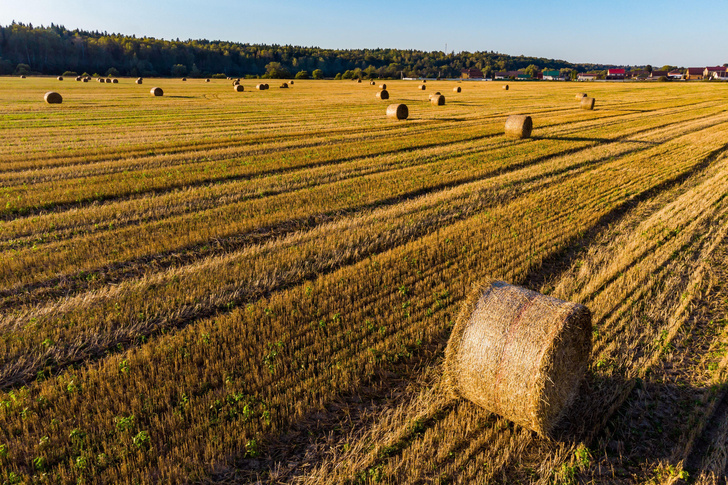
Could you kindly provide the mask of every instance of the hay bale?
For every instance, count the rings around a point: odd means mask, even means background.
[[[458,86],[458,87],[453,88],[453,91],[457,93],[460,93],[461,91],[461,87]]]
[[[529,138],[531,134],[533,126],[531,117],[526,115],[512,115],[507,118],[505,125],[505,135],[516,138]]]
[[[393,104],[388,106],[386,113],[388,118],[393,118],[399,120],[403,120],[408,118],[408,107],[404,104]]]
[[[269,84],[265,83],[264,85],[264,89],[267,89],[265,90],[269,89]]]
[[[423,84],[427,82],[426,80],[421,81],[423,82]]]
[[[387,89],[387,85],[383,83],[384,84],[379,85],[379,88],[383,90],[386,90]]]
[[[376,82],[374,81],[370,81],[370,85],[374,86],[375,84],[376,86]]]
[[[118,79],[114,78],[116,79],[112,79],[112,83],[117,83],[119,82]]]
[[[62,81],[63,81],[63,76],[59,76],[58,75],[57,80]]]
[[[233,86],[235,92],[244,92],[244,86],[240,85],[241,84],[237,84]]]
[[[363,81],[361,79],[357,79],[357,83],[361,83]]]
[[[430,101],[432,105],[436,106],[440,106],[445,105],[445,98],[443,95],[439,94],[435,94],[431,97]]]
[[[49,104],[61,104],[62,102],[62,97],[59,93],[51,91],[45,93],[44,98],[45,102]]]
[[[575,99],[578,101],[580,101],[582,98],[587,97],[587,94],[585,93],[578,93],[575,95]]]
[[[382,89],[382,90],[376,93],[376,98],[384,100],[389,99],[389,94],[387,90],[386,89]]]
[[[292,80],[288,82],[290,83],[288,84],[293,85],[294,83],[294,81]]]
[[[105,83],[112,83],[112,80],[110,78],[106,78],[105,81]]]
[[[79,76],[78,76],[74,79],[78,82],[79,82],[83,79]]]
[[[141,78],[139,78],[134,82],[139,85],[143,84],[143,78],[139,77]]]
[[[423,90],[427,89],[425,88],[427,87],[423,84],[421,85],[420,86],[419,84],[418,89]]]
[[[264,84],[260,83],[256,85],[256,89],[260,90],[264,90],[266,89]]]
[[[205,82],[208,83],[210,82],[210,79],[208,78],[206,78]]]
[[[90,79],[88,78],[83,78],[82,80],[84,83],[89,82]]]
[[[581,100],[580,105],[582,109],[589,110],[593,110],[595,103],[595,98],[591,97],[582,97]]]
[[[284,89],[289,87],[287,83],[283,82],[285,83],[283,83],[278,87]]]
[[[488,281],[475,287],[463,304],[446,349],[444,370],[449,389],[457,397],[465,398],[486,409],[545,436],[549,434],[575,396],[585,371],[591,350],[591,313],[582,305],[563,301],[499,281]]]
[[[98,81],[99,83],[103,83],[105,82],[104,79],[99,78]]]
[[[26,76],[25,75],[21,75],[20,78],[22,79],[26,79]]]
[[[154,96],[163,96],[163,91],[161,88],[157,87],[153,87],[150,91],[150,93]]]
[[[183,82],[188,80],[187,79],[186,77],[185,77],[184,77],[181,79]]]
[[[509,85],[504,85],[503,88],[505,90],[509,90]]]

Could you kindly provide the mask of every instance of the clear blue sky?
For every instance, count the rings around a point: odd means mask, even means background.
[[[613,0],[609,1],[543,0],[480,1],[472,0],[422,0],[414,1],[356,0],[352,1],[314,0],[310,1],[270,0],[0,0],[0,24],[6,25],[13,21],[47,25],[52,22],[68,27],[165,38],[225,40],[250,43],[287,44],[333,48],[370,48],[383,47],[437,50],[460,51],[494,50],[501,53],[561,59],[572,62],[661,66],[665,64],[684,66],[720,65],[728,61],[728,0]]]

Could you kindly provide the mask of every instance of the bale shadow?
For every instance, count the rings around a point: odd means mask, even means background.
[[[631,140],[627,138],[623,139],[595,138],[597,137],[582,137],[574,136],[576,137],[564,136],[539,136],[531,136],[531,139],[538,140],[549,140],[562,141],[583,142],[608,143],[635,143],[653,146],[659,145],[660,143],[642,140]]]

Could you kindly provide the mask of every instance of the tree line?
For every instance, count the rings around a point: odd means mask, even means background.
[[[379,48],[375,49],[330,49],[285,45],[268,45],[202,40],[167,40],[94,31],[69,30],[62,26],[52,24],[47,27],[13,22],[7,26],[0,26],[0,74],[32,74],[57,75],[69,72],[92,75],[212,77],[217,76],[285,78],[329,77],[346,78],[459,77],[462,70],[477,67],[489,78],[497,71],[524,69],[530,67],[581,71],[605,69],[614,66],[591,64],[573,64],[562,60],[508,55],[490,51],[449,53],[443,52]]]

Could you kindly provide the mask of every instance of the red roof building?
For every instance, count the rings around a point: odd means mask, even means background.
[[[468,68],[470,69],[465,69],[461,71],[461,77],[464,79],[481,79],[484,77],[483,73],[480,69],[474,68]]]
[[[615,80],[619,80],[624,79],[626,74],[625,69],[609,69],[607,72],[606,79]]]
[[[688,80],[703,79],[704,68],[694,68],[692,67],[687,69],[685,77]]]

